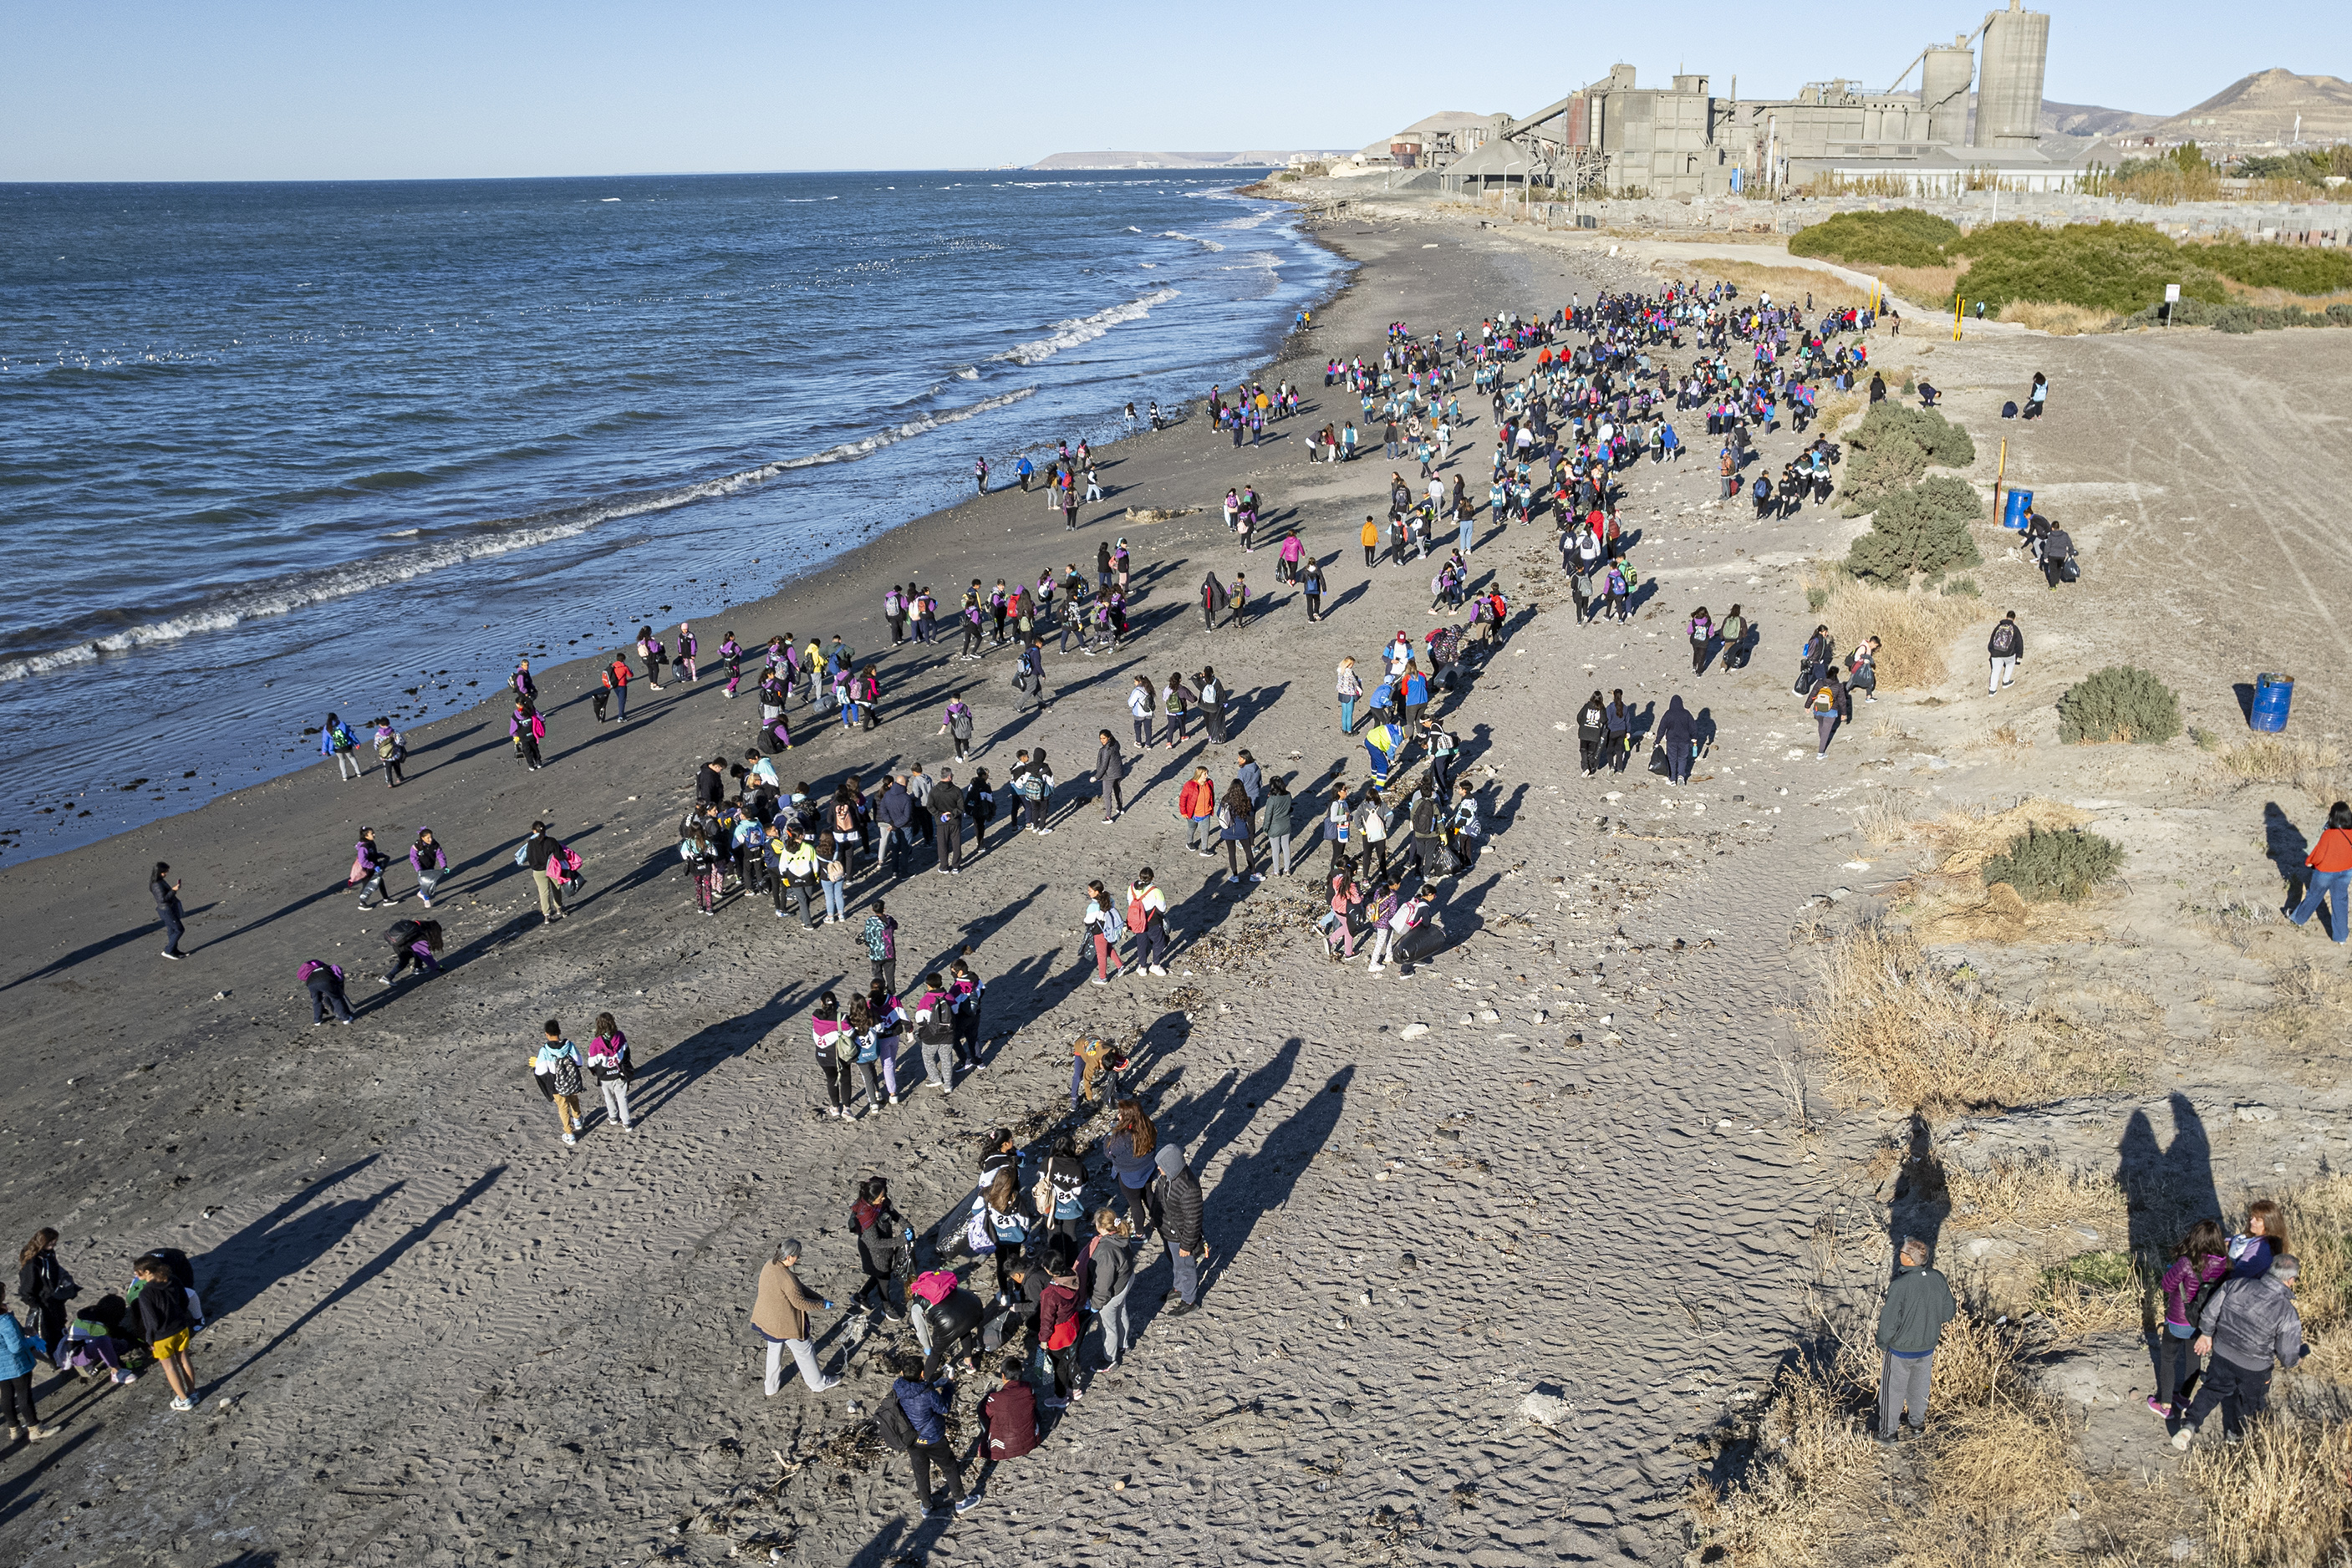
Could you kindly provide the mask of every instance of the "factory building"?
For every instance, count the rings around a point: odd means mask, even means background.
[[[1700,197],[1795,188],[1821,177],[1873,182],[1920,195],[1948,194],[1994,179],[2006,188],[2042,192],[2071,189],[2082,171],[2079,163],[2052,157],[2042,148],[2039,123],[2050,18],[2011,0],[2007,9],[1990,13],[1976,32],[1924,48],[1885,91],[1872,92],[1850,79],[1809,83],[1791,99],[1745,99],[1714,95],[1707,75],[1677,74],[1669,87],[1642,87],[1632,65],[1614,65],[1607,77],[1517,122],[1444,171],[1445,188],[1472,190],[1534,184],[1614,195]],[[1969,108],[1971,84],[1978,89],[1973,124]],[[1903,88],[1916,66],[1919,85]]]

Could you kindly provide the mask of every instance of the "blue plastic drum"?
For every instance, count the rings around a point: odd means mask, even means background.
[[[2251,727],[2257,731],[2278,733],[2285,728],[2289,716],[2294,683],[2291,676],[2265,673],[2258,675],[2251,716]]]
[[[2028,528],[2034,493],[2026,489],[2012,489],[2008,492],[2004,505],[2002,525],[2005,529],[2021,531]]]

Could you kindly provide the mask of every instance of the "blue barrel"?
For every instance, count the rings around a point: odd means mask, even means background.
[[[2258,676],[2251,713],[2251,726],[2254,731],[2273,733],[2284,731],[2288,720],[2294,684],[2291,676],[2264,673]]]
[[[2027,529],[2033,500],[2033,491],[2013,488],[2009,491],[2005,500],[2002,525],[2005,529],[2022,531]]]

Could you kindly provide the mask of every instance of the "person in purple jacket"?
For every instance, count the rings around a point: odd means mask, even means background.
[[[450,868],[450,862],[430,826],[420,828],[408,857],[418,881],[421,902],[425,909],[432,908],[432,895],[438,882]]]
[[[2196,1222],[2176,1251],[2174,1260],[2162,1277],[2161,1289],[2165,1316],[2158,1348],[2158,1386],[2146,1402],[2151,1412],[2168,1421],[2186,1406],[2199,1375],[2199,1363],[2192,1345],[2198,1334],[2198,1298],[2231,1274],[2227,1238],[2218,1220],[2207,1219]]]

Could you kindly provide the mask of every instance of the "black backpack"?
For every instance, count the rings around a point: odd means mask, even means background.
[[[404,919],[394,922],[384,933],[388,945],[396,949],[407,948],[417,940],[420,927],[415,921]]]
[[[894,1452],[908,1453],[918,1442],[916,1431],[894,1393],[884,1401],[876,1417],[876,1429],[880,1441]]]

